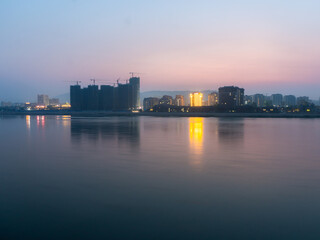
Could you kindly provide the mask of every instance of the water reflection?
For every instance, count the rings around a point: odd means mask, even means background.
[[[189,144],[192,156],[192,164],[195,165],[199,165],[203,162],[201,157],[203,153],[203,131],[204,133],[203,126],[203,118],[198,117],[200,118],[189,118]]]
[[[27,129],[30,129],[31,127],[31,122],[30,115],[26,115],[26,123]]]
[[[230,144],[241,143],[243,142],[244,134],[244,119],[227,119],[219,118],[218,121],[218,133],[219,141],[221,144],[225,144],[229,145]]]
[[[57,122],[61,122],[63,127],[67,128],[70,127],[70,122],[71,116],[69,115],[63,115],[61,116],[57,116],[56,118]]]
[[[40,127],[44,128],[46,121],[45,123],[46,119],[45,121],[45,116],[41,116],[37,115],[36,120],[37,118],[37,127],[38,127],[42,126]]]
[[[74,143],[78,143],[84,140],[88,140],[91,142],[96,142],[99,140],[109,140],[116,141],[120,145],[124,144],[128,144],[133,147],[136,147],[140,145],[140,129],[139,118],[125,119],[119,119],[117,122],[113,119],[101,119],[95,120],[79,119],[71,118],[71,128],[71,138]]]

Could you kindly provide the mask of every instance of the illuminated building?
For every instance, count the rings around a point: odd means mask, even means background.
[[[220,104],[219,103],[219,94],[217,92],[213,92],[209,94],[208,95],[208,106],[212,106]]]
[[[61,104],[61,108],[67,108],[65,109],[71,108],[71,103],[70,105],[67,101],[65,104]]]
[[[191,107],[195,107],[202,106],[202,104],[203,94],[199,92],[193,92],[195,93],[191,93],[190,96],[190,105]]]
[[[184,96],[182,95],[176,95],[175,100],[176,101],[174,101],[176,106],[185,106]]]
[[[148,110],[152,109],[155,106],[159,104],[159,98],[151,97],[147,98],[144,98],[143,103],[143,108],[145,111]]]
[[[42,94],[38,94],[37,98],[38,102],[37,100],[38,105],[45,106],[45,107],[49,105],[49,99],[48,95]]]
[[[219,104],[223,105],[228,108],[233,108],[239,106],[243,106],[244,104],[244,89],[242,88],[237,87],[233,86],[227,86],[219,88]]]

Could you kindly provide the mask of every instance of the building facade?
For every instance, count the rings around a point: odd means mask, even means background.
[[[49,105],[50,101],[49,103],[49,96],[44,94],[39,94],[37,97],[37,101],[38,105],[45,106],[45,107]]]
[[[220,104],[228,108],[232,108],[245,105],[244,104],[244,90],[245,89],[234,86],[225,86],[227,87],[223,87],[219,88],[219,104]]]
[[[293,106],[297,105],[296,104],[296,97],[293,95],[285,95],[283,99],[284,101],[284,105],[288,107]]]
[[[137,110],[141,108],[140,105],[140,77],[131,77],[129,80],[129,85],[131,86],[131,90],[132,106],[131,104],[132,110]]]
[[[272,94],[271,97],[272,105],[276,107],[279,107],[283,105],[283,95],[281,94]]]
[[[255,103],[257,107],[263,107],[265,104],[265,96],[262,94],[255,94],[253,97],[253,103]]]
[[[174,102],[174,105],[179,106],[185,106],[185,102],[184,97],[183,95],[176,95]]]
[[[302,97],[298,97],[297,100],[297,105],[300,106],[304,106],[309,104],[310,102],[309,97],[305,96],[300,96]]]
[[[160,97],[159,104],[164,105],[173,105],[173,100],[172,96],[166,95],[164,95],[161,99]]]
[[[95,85],[90,85],[86,88],[81,88],[81,85],[76,85],[70,86],[70,92],[71,110],[88,110],[119,111],[131,111],[140,109],[140,78],[136,77],[132,77],[126,84],[122,84],[118,83],[116,87],[109,85],[102,85],[99,90],[99,86]]]
[[[213,92],[209,94],[208,95],[208,106],[214,106],[219,104],[219,94],[217,92]]]
[[[159,98],[151,97],[147,98],[144,98],[143,103],[143,107],[144,111],[152,109],[153,107],[159,104]]]
[[[202,106],[203,102],[202,104],[203,98],[203,94],[199,92],[193,92],[195,93],[191,93],[190,96],[190,106],[193,107],[198,107]]]

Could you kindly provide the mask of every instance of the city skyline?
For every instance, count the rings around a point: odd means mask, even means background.
[[[158,90],[188,90],[217,89],[221,86],[235,85],[245,88],[250,95],[258,92],[273,94],[282,90],[284,94],[307,95],[314,99],[319,99],[320,77],[320,49],[318,45],[320,38],[320,17],[317,11],[320,6],[319,1],[267,1],[230,1],[226,2],[210,1],[202,1],[198,3],[191,1],[163,1],[156,3],[145,1],[126,2],[112,1],[56,1],[52,2],[34,1],[2,1],[0,9],[0,24],[2,36],[0,63],[0,94],[1,100],[23,101],[41,92],[56,96],[67,92],[68,85],[63,81],[72,81],[88,79],[93,77],[114,80],[120,78],[127,79],[128,71],[140,71],[144,81],[141,91]]]

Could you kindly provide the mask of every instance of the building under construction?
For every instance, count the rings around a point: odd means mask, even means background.
[[[140,78],[132,76],[127,83],[124,84],[118,83],[114,86],[110,85],[101,85],[100,87],[94,83],[85,88],[81,88],[80,84],[70,86],[70,95],[71,109],[79,111],[95,110],[108,111],[132,111],[140,109]]]

